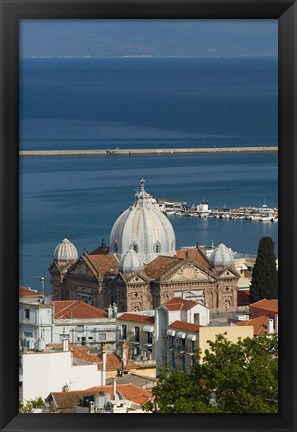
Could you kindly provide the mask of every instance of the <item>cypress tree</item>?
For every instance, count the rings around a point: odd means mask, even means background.
[[[274,243],[271,237],[263,237],[259,243],[258,252],[255,264],[252,275],[250,290],[250,302],[252,303],[258,301],[262,299],[278,299],[278,274],[276,266],[276,257],[274,251]]]

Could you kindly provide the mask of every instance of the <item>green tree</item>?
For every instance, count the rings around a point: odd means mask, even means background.
[[[215,341],[209,341],[210,349],[206,351],[202,362],[198,362],[189,372],[181,371],[162,371],[157,386],[152,390],[156,402],[145,408],[160,413],[278,413],[278,341],[277,336],[260,336],[256,338],[240,340],[236,344],[228,341],[224,335],[218,335]]]
[[[269,237],[263,237],[260,241],[258,249],[258,253],[252,275],[250,290],[250,302],[252,303],[258,301],[262,299],[278,299],[278,274],[276,266],[276,257],[274,251],[274,244],[273,240]]]
[[[37,398],[28,400],[28,401],[25,402],[27,403],[19,402],[19,412],[22,413],[33,413],[38,409],[40,409],[44,407],[45,405],[45,400],[40,397]]]

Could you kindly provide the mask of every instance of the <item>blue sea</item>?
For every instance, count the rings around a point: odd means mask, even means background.
[[[156,148],[271,146],[277,145],[277,58],[226,58],[130,59],[25,59],[20,62],[20,150],[59,149]],[[154,196],[185,201],[190,205],[208,200],[210,208],[223,207],[254,206],[260,207],[265,202],[272,207],[278,207],[278,157],[276,153],[236,153],[230,154],[163,155],[157,156],[50,157],[20,158],[20,283],[40,290],[40,276],[45,275],[47,292],[50,288],[47,270],[51,262],[55,246],[67,236],[76,246],[80,254],[86,249],[91,252],[104,239],[108,245],[112,225],[121,212],[134,202],[134,195],[142,176],[146,181],[146,190]],[[268,235],[272,237],[277,248],[277,223],[263,223],[254,221],[206,219],[170,216],[176,235],[177,247],[222,242],[238,252],[256,254],[260,237]]]

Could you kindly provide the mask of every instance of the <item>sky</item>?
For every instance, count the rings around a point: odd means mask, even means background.
[[[131,20],[58,20],[21,20],[20,29],[20,56],[24,58],[31,57],[100,57],[145,56],[161,57],[176,56],[277,56],[278,46],[277,47],[278,33],[277,20]]]

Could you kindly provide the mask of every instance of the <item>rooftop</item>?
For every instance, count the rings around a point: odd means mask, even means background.
[[[265,310],[269,312],[278,313],[278,300],[270,300],[264,299],[262,300],[261,300],[251,304],[250,305],[251,308],[257,308]]]
[[[19,298],[28,297],[43,296],[43,294],[42,293],[32,289],[28,287],[24,287],[23,286],[19,287]]]
[[[149,316],[145,315],[128,313],[124,313],[119,317],[117,318],[120,320],[129,321],[143,323],[153,324],[155,319],[154,318],[153,316]]]
[[[53,301],[54,308],[55,312],[55,319],[86,319],[103,318],[107,318],[107,314],[104,310],[88,304],[84,302],[76,300],[64,300],[60,301]]]
[[[254,328],[254,335],[259,335],[266,334],[267,332],[267,324],[269,317],[265,316],[262,316],[260,317],[245,321],[242,321],[235,324],[238,326],[253,326]]]
[[[172,298],[163,304],[162,306],[165,306],[169,311],[184,310],[184,311],[189,310],[198,305],[198,303],[194,301],[175,297],[176,298]]]
[[[171,328],[192,332],[199,332],[200,326],[198,325],[186,322],[180,321],[176,320],[178,321],[175,321],[168,326]]]

